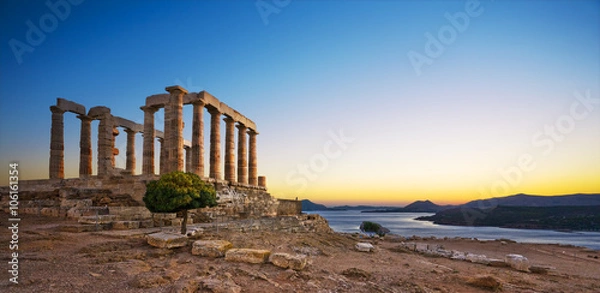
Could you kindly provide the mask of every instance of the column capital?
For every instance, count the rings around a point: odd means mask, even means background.
[[[62,109],[57,106],[50,106],[50,109],[52,113],[61,114],[65,113],[66,111]]]
[[[151,106],[142,106],[139,108],[145,112],[145,113],[149,113],[152,114],[158,111],[159,109],[159,107]]]
[[[188,93],[188,91],[184,88],[178,85],[173,85],[175,86],[170,86],[165,88],[166,91],[172,94],[176,94],[179,92],[183,93],[184,95]]]
[[[252,129],[248,129],[247,133],[251,136],[255,136],[259,134],[260,133]]]
[[[78,115],[75,117],[83,121],[90,121],[94,120],[94,119],[86,115],[80,115],[82,114]]]
[[[191,146],[185,145],[184,146],[185,151],[186,150],[190,150],[191,148]]]
[[[236,124],[236,128],[238,128],[240,130],[245,130],[247,129],[247,125],[246,127],[243,123],[239,122]]]
[[[200,106],[204,107],[206,104],[204,100],[196,100],[191,103],[191,104],[195,106]]]
[[[134,133],[134,134],[138,132],[138,131],[133,130],[127,127],[123,127],[123,131],[129,134],[130,133]]]
[[[232,118],[228,116],[224,116],[226,117],[223,119],[226,123],[235,123],[236,121]]]
[[[214,107],[207,107],[207,111],[212,115],[222,114],[220,110]]]

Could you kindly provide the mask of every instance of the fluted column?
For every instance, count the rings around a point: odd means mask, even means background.
[[[187,146],[184,146],[186,162],[185,163],[185,172],[192,172],[192,154],[191,147]]]
[[[248,184],[248,180],[247,149],[247,142],[246,135],[247,127],[243,124],[239,123],[237,124],[238,132],[238,162],[237,166],[238,172],[238,182],[244,184]]]
[[[165,126],[164,133],[165,137],[166,159],[165,172],[179,171],[183,171],[184,164],[183,151],[183,116],[182,112],[183,104],[183,97],[188,91],[179,86],[172,86],[165,89],[170,93],[169,102],[166,106],[170,108],[165,117]]]
[[[97,165],[98,171],[97,169],[98,176],[109,176],[113,168],[114,154],[114,137],[113,120],[111,115],[110,110],[106,109],[99,119],[100,120],[98,128],[98,140],[97,142],[98,146]]]
[[[204,122],[203,117],[204,107],[205,103],[201,101],[197,101],[193,103],[192,147],[191,148],[191,168],[190,172],[194,173],[201,177],[204,177]]]
[[[165,174],[166,158],[166,149],[164,139],[159,137],[158,139],[160,151],[159,156],[159,174]]]
[[[221,179],[220,156],[220,117],[221,113],[217,109],[213,108],[209,108],[208,110],[211,115],[211,121],[210,144],[210,171],[209,177],[216,179]]]
[[[135,136],[137,132],[133,130],[126,128],[124,130],[127,134],[126,156],[126,170],[129,171],[132,175],[135,174],[136,157],[135,150]]]
[[[235,131],[234,127],[236,122],[231,117],[227,117],[223,120],[226,122],[225,157],[225,180],[232,182],[236,181],[235,180]]]
[[[80,149],[79,172],[79,177],[87,177],[91,176],[92,172],[92,153],[91,130],[91,123],[92,119],[85,115],[78,115],[77,118],[81,119],[80,140]]]
[[[119,131],[116,126],[113,125],[112,137],[111,146],[112,152],[111,161],[111,165],[114,169],[116,166],[115,159],[118,154],[119,156],[119,149],[115,147],[116,135],[117,137],[119,135]]]
[[[154,114],[159,109],[152,107],[140,107],[144,112],[144,118],[143,149],[142,174],[154,174],[155,172],[154,160],[155,154],[154,148],[155,144],[155,138],[154,134],[155,130],[154,123]]]
[[[257,164],[256,138],[256,137],[258,133],[253,130],[250,130],[249,132],[248,130],[249,138],[249,184],[254,186],[258,185]]]
[[[51,134],[50,152],[49,171],[49,179],[63,179],[64,177],[64,119],[63,115],[65,111],[55,106],[51,106],[50,109],[52,113]]]

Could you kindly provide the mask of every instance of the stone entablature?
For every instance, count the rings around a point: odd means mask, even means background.
[[[256,186],[266,188],[266,179],[257,173],[257,160],[256,139],[258,132],[254,122],[205,91],[198,93],[190,93],[178,85],[165,88],[168,94],[158,94],[147,97],[145,105],[140,108],[144,113],[144,125],[113,115],[108,107],[101,106],[93,107],[86,113],[85,106],[61,98],[57,99],[56,105],[50,107],[52,114],[49,174],[49,179],[64,179],[64,112],[75,113],[81,121],[79,177],[86,178],[92,175],[91,121],[99,119],[97,149],[97,177],[107,177],[124,174],[135,175],[136,161],[138,157],[135,152],[135,137],[137,133],[143,133],[142,174],[150,175],[155,174],[155,140],[159,139],[160,147],[159,174],[175,171],[185,171],[195,173],[204,178],[204,130],[203,111],[205,107],[211,116],[210,131],[210,145],[209,149],[210,163],[208,177],[217,181],[224,180],[232,184]],[[123,128],[127,136],[126,159],[126,170],[115,170],[115,156],[120,152],[115,147],[115,137],[119,134],[118,127]],[[192,140],[188,141],[183,138],[183,114],[182,110],[184,105],[193,105]],[[155,130],[154,113],[164,107],[164,131]],[[220,131],[222,116],[224,116],[226,134],[225,138],[224,169],[221,165],[221,138]],[[236,131],[237,127],[237,152],[235,141]]]

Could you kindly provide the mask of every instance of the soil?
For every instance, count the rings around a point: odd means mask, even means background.
[[[307,254],[309,265],[302,271],[285,270],[270,264],[252,264],[227,262],[224,258],[208,258],[191,255],[191,245],[174,249],[158,249],[147,244],[144,235],[161,228],[115,231],[85,232],[78,233],[66,232],[61,227],[76,224],[72,221],[27,214],[19,223],[18,241],[18,284],[11,283],[9,273],[12,250],[8,247],[12,232],[7,228],[0,229],[0,258],[3,264],[0,283],[0,292],[247,292],[520,292],[600,292],[600,252],[580,247],[542,244],[524,244],[507,241],[481,241],[470,239],[422,239],[409,241],[434,245],[442,245],[445,249],[482,254],[490,258],[502,258],[509,253],[524,255],[533,264],[552,267],[547,273],[531,273],[518,271],[507,267],[495,267],[438,257],[430,257],[400,248],[400,239],[361,239],[355,234],[329,233],[287,233],[267,231],[256,231],[245,233],[223,230],[203,233],[199,239],[222,239],[230,241],[235,247],[268,249],[274,252]],[[354,247],[357,242],[371,242],[376,250],[369,253],[356,251]],[[8,214],[1,212],[0,217],[3,227],[9,227]]]

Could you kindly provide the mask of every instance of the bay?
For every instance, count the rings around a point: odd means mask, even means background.
[[[358,211],[349,210],[347,211],[318,211],[306,212],[319,214],[328,220],[330,227],[337,232],[351,233],[360,232],[359,227],[363,221],[369,221],[376,222],[389,229],[392,233],[408,237],[415,235],[422,237],[434,236],[438,238],[449,237],[455,237],[476,238],[482,240],[491,240],[503,238],[514,240],[518,242],[572,245],[586,247],[600,251],[600,232],[562,232],[550,230],[518,229],[491,227],[481,227],[438,225],[428,221],[418,221],[414,219],[420,216],[434,215],[430,213],[362,213]]]

